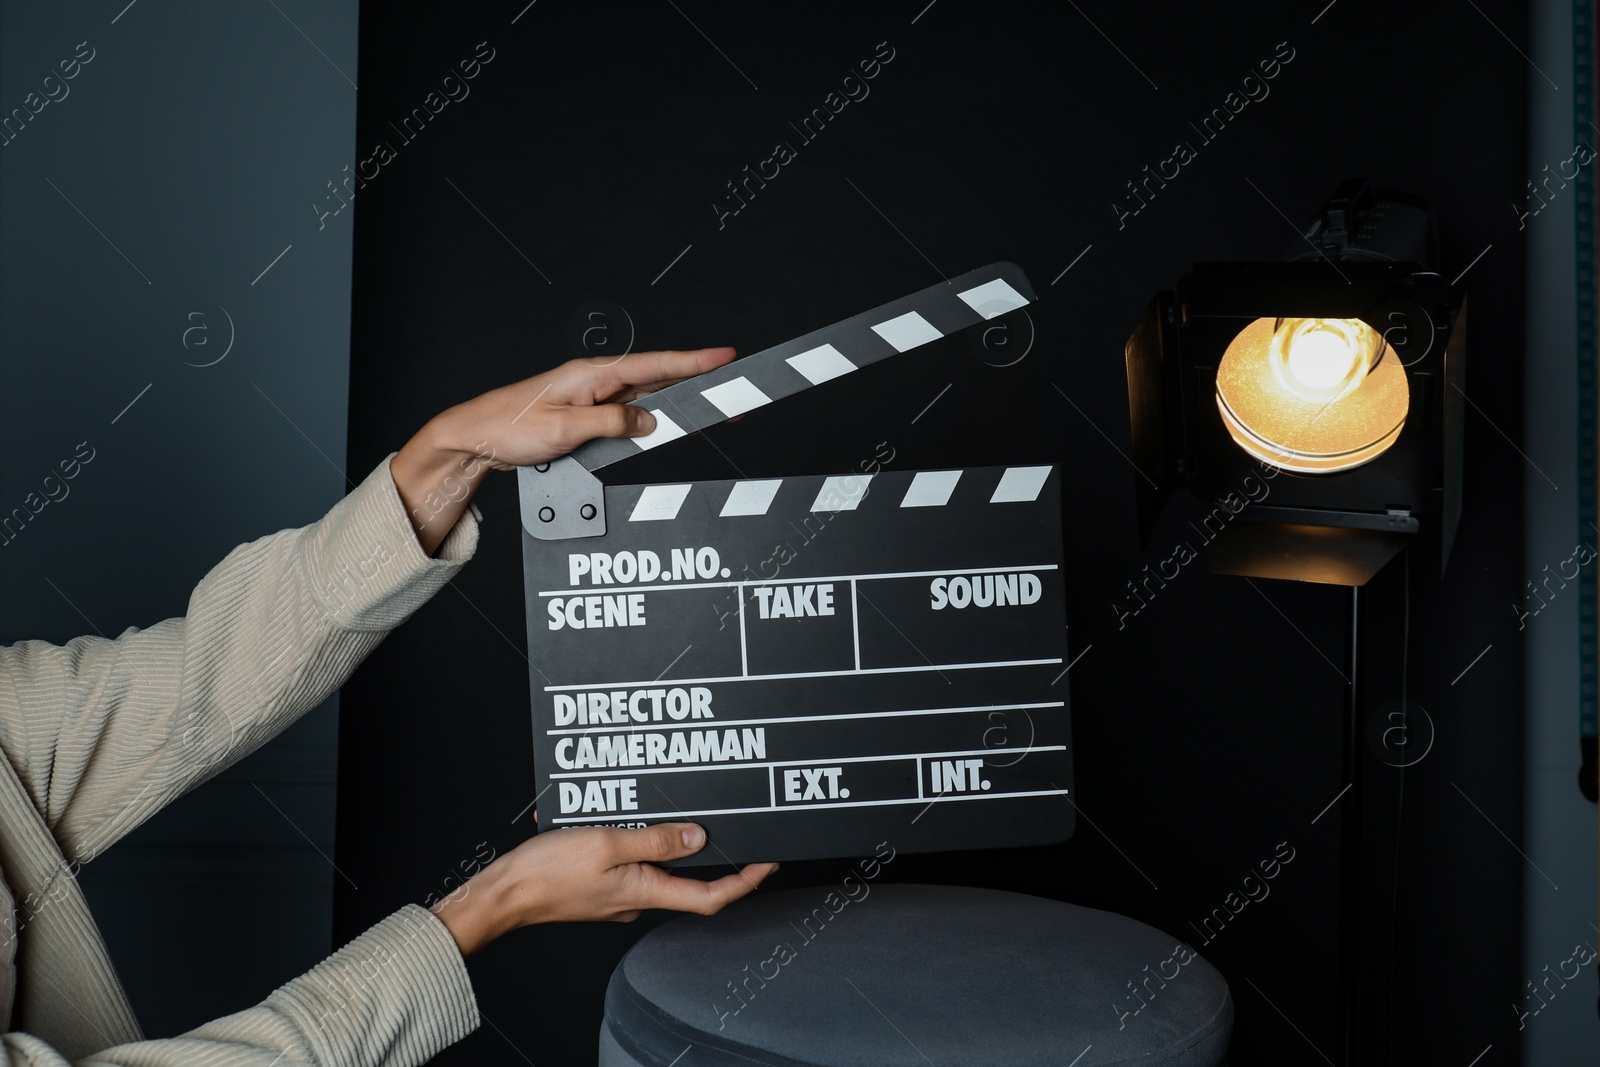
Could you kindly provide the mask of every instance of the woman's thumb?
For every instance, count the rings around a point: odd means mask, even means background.
[[[633,837],[629,843],[633,859],[658,862],[688,856],[700,850],[705,845],[706,837],[704,829],[697,824],[688,822],[675,822],[627,831]]]

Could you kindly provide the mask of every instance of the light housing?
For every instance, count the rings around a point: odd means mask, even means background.
[[[1447,560],[1460,510],[1466,300],[1435,271],[1432,215],[1414,201],[1374,196],[1360,180],[1342,184],[1285,262],[1197,263],[1173,290],[1156,294],[1127,342],[1126,355],[1141,545],[1147,543],[1173,489],[1183,486],[1214,508],[1205,553],[1209,569],[1228,573],[1362,586],[1429,521],[1441,537],[1441,568]]]

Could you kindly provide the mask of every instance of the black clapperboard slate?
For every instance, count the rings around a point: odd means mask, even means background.
[[[999,262],[638,400],[657,415],[657,429],[645,438],[594,441],[550,465],[519,469],[539,829],[692,820],[706,826],[710,843],[692,864],[864,855],[886,840],[903,852],[1046,844],[1070,837],[1074,826],[1059,467],[1044,465],[602,486],[591,471],[753,408],[1023,306],[1034,298],[1027,278],[1016,265]]]

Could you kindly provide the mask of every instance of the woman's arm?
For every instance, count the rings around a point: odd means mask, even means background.
[[[408,1067],[423,1063],[476,1028],[480,1018],[463,958],[495,936],[533,922],[630,920],[645,909],[658,907],[709,914],[754,889],[777,865],[757,864],[710,883],[670,875],[649,863],[692,855],[705,843],[702,829],[691,823],[668,823],[643,829],[583,828],[543,833],[496,860],[431,912],[410,904],[373,926],[310,971],[279,988],[257,1006],[205,1024],[175,1038],[129,1043],[100,1051],[82,1062],[125,1067],[282,1067],[309,1063],[327,1067]],[[69,1062],[47,1043],[26,1033],[0,1036],[0,1064],[4,1067],[69,1067]]]
[[[143,629],[130,628],[118,638],[78,637],[60,646],[28,640],[0,649],[0,751],[14,769],[70,862],[86,862],[178,795],[243,757],[329,695],[385,636],[451,578],[475,551],[478,529],[470,514],[458,523],[436,558],[422,553],[384,461],[316,524],[285,530],[235,548],[202,579],[190,596],[185,615]]]
[[[327,695],[382,638],[446,582],[476,550],[477,521],[466,508],[482,472],[454,481],[463,452],[495,467],[541,462],[600,434],[627,435],[648,429],[621,403],[732,357],[728,349],[629,357],[603,365],[573,364],[459,405],[376,469],[318,523],[239,546],[200,582],[184,616],[113,640],[81,638],[59,647],[31,641],[0,650],[0,745],[71,861],[84,862],[175,795],[242,756]],[[487,867],[433,914],[413,904],[398,911],[256,1006],[171,1039],[118,1045],[83,1061],[132,1067],[320,1065],[402,1067],[421,1063],[477,1026],[478,1016],[462,958],[486,940],[528,922],[631,918],[650,906],[709,912],[755,887],[774,865],[755,865],[712,883],[674,877],[646,862],[687,856],[704,840],[683,838],[684,823],[641,830],[572,829],[535,838]],[[67,1060],[37,1036],[0,1034],[0,1066],[66,1067]],[[448,926],[443,909],[473,923],[473,928]]]
[[[30,640],[0,649],[0,754],[13,766],[71,862],[86,862],[168,802],[254,750],[332,693],[379,642],[449,580],[475,551],[478,529],[467,505],[487,469],[543,462],[599,435],[624,436],[645,431],[638,412],[623,403],[732,358],[729,348],[640,354],[609,360],[577,361],[465,402],[439,415],[315,524],[267,536],[233,550],[193,590],[186,615],[110,639],[83,636],[60,646]]]
[[[72,1064],[129,1067],[286,1067],[315,1064],[319,1067],[415,1067],[476,1029],[479,1019],[468,975],[448,931],[423,908],[410,904],[374,925],[307,973],[283,985],[258,1005],[207,1023],[177,1037],[116,1045],[72,1062],[44,1040],[22,1031],[0,1035],[0,1064],[4,1067],[68,1067]]]

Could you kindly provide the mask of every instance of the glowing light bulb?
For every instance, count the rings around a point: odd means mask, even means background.
[[[1301,385],[1317,391],[1325,391],[1343,382],[1356,370],[1357,354],[1346,338],[1334,331],[1320,329],[1309,332],[1294,341],[1288,352],[1288,370],[1292,377]]]
[[[1344,396],[1360,384],[1380,356],[1383,343],[1372,328],[1357,319],[1287,318],[1278,320],[1271,342],[1272,368],[1279,383],[1287,392],[1304,399],[1330,402]]]

